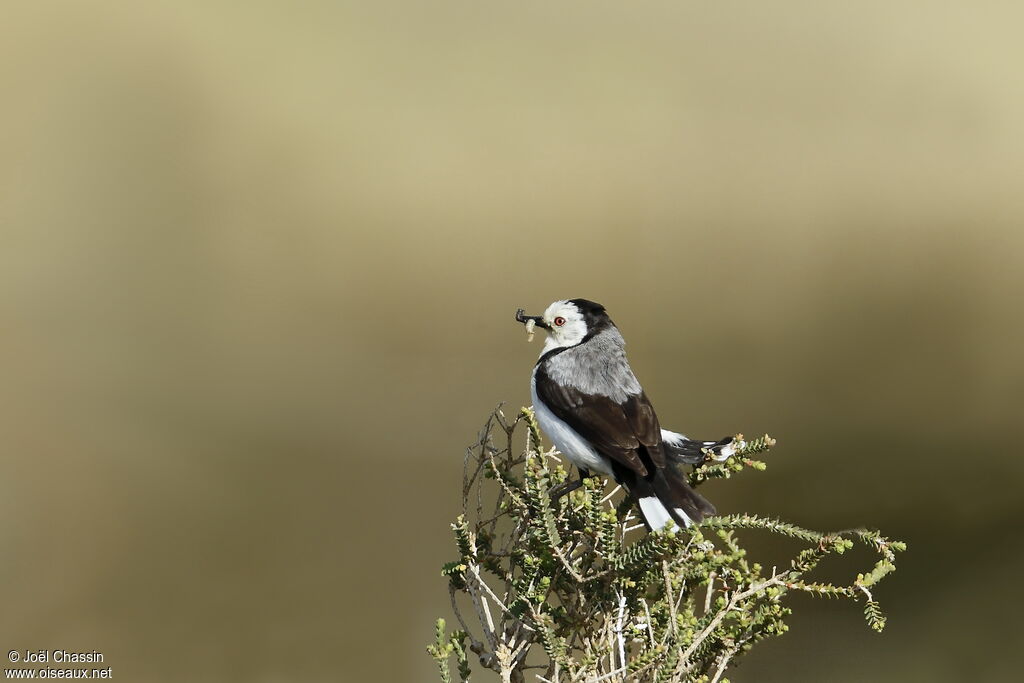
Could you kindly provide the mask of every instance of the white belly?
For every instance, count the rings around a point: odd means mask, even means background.
[[[553,413],[537,396],[535,377],[531,377],[531,396],[535,413],[539,426],[552,442],[557,450],[567,457],[570,461],[578,467],[589,471],[612,476],[612,471],[606,460],[599,455],[594,448],[571,427]]]

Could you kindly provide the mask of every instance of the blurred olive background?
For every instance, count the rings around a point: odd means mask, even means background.
[[[770,432],[780,440],[767,473],[707,486],[720,510],[765,513],[821,529],[870,524],[911,543],[900,569],[878,592],[891,620],[884,636],[869,632],[855,605],[795,598],[791,634],[760,646],[732,676],[735,681],[1004,680],[1019,672],[1022,460],[1014,445],[1024,402],[1021,297],[1024,292],[1024,90],[1021,4],[994,2],[936,6],[918,3],[470,2],[7,2],[0,23],[0,463],[0,648],[98,649],[121,681],[433,681],[436,674],[423,648],[449,603],[439,567],[453,552],[447,525],[457,510],[462,455],[493,405],[527,403],[529,370],[538,352],[511,318],[518,305],[539,313],[553,298],[586,297],[605,303],[628,340],[632,362],[666,425],[702,437]],[[833,569],[842,577],[874,561],[860,554]]]

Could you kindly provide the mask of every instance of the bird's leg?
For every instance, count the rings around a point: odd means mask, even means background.
[[[549,496],[553,504],[557,504],[560,498],[561,498],[582,486],[584,480],[582,478],[569,482],[565,482],[550,489]]]
[[[549,492],[549,496],[553,504],[557,504],[560,498],[581,487],[586,479],[591,476],[588,470],[579,469],[579,479],[569,482],[565,482],[554,487]]]
[[[616,508],[616,517],[621,520],[624,520],[632,507],[636,504],[636,499],[631,491],[627,490],[625,496]],[[644,521],[646,525],[646,520],[644,520]]]

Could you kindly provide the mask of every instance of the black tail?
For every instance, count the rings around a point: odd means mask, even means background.
[[[633,485],[627,487],[636,499],[642,516],[649,529],[663,529],[673,521],[682,529],[693,523],[702,521],[704,517],[716,514],[716,509],[710,502],[688,485],[683,474],[670,465],[668,467],[655,469],[652,475],[645,478],[637,477]]]
[[[663,448],[670,462],[695,465],[704,462],[707,457],[705,451],[709,451],[714,459],[723,460],[731,455],[735,449],[733,437],[727,437],[717,441],[702,441],[690,439],[680,434],[663,430]]]

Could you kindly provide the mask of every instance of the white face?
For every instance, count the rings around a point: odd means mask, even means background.
[[[565,300],[553,302],[543,313],[543,321],[551,328],[547,332],[548,336],[543,349],[542,354],[552,349],[571,346],[578,344],[583,340],[587,333],[587,326],[583,315],[575,305]]]

